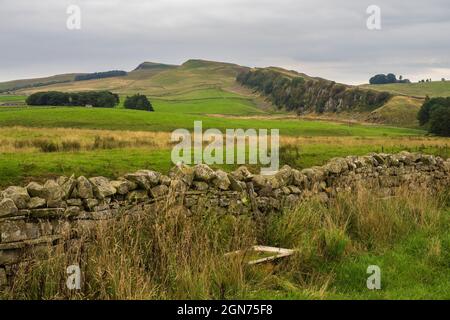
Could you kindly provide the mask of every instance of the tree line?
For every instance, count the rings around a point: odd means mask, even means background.
[[[127,96],[124,103],[124,107],[127,109],[141,110],[146,111],[154,111],[153,107],[151,103],[145,95],[144,95],[137,94],[130,97]]]
[[[119,104],[120,100],[119,95],[108,91],[69,92],[71,93],[53,91],[49,91],[47,92],[38,92],[27,96],[26,103],[31,106],[90,106],[98,108],[113,108]],[[150,111],[154,111],[151,103],[145,95],[136,94],[130,97],[127,96],[124,102],[124,107],[128,109]]]
[[[73,92],[69,93],[54,91],[50,91],[46,92],[37,92],[27,97],[26,102],[28,105],[35,106],[88,106],[104,108],[113,108],[118,104],[120,100],[118,95],[108,91]]]
[[[349,110],[372,110],[381,106],[392,96],[389,93],[370,90],[365,90],[347,86],[323,79],[306,79],[302,77],[290,78],[276,71],[264,69],[259,69],[241,72],[237,77],[237,82],[245,86],[252,88],[268,97],[276,106],[300,113],[311,112],[321,113],[326,112],[337,112]]]
[[[424,126],[429,132],[437,135],[444,136],[450,136],[450,97],[444,98],[443,97],[433,98],[426,97],[425,101],[420,110],[417,117],[419,121],[420,125]]]
[[[77,81],[82,81],[95,79],[99,79],[113,77],[126,76],[127,72],[126,71],[116,70],[111,70],[113,71],[99,72],[92,73],[86,74],[82,74],[75,76],[74,80]]]

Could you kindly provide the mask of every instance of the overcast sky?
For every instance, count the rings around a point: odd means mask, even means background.
[[[367,82],[372,74],[392,72],[414,80],[429,78],[439,80],[443,77],[450,79],[450,0],[342,0],[269,0],[25,0],[0,0],[0,81],[73,72],[91,72],[115,69],[131,70],[144,61],[149,61],[179,64],[190,58],[197,58],[238,63],[247,66],[279,66],[341,82],[355,84]],[[381,9],[381,30],[369,31],[366,26],[368,5],[378,5]],[[67,30],[67,7],[73,3],[81,8],[81,30]]]

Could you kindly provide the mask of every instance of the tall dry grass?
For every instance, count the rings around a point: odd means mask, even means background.
[[[0,152],[35,152],[80,151],[87,150],[141,147],[159,149],[164,149],[172,147],[170,132],[121,131],[115,130],[104,130],[56,128],[2,127],[0,131]],[[359,148],[371,146],[381,150],[385,147],[386,151],[394,148],[416,151],[427,148],[443,149],[443,155],[448,154],[450,147],[449,139],[444,138],[420,136],[406,137],[325,137],[319,136],[313,137],[301,136],[303,137],[280,136],[280,144],[287,149],[298,150],[302,152],[304,148],[309,148],[313,146],[341,146],[345,148]]]
[[[87,245],[83,242],[76,242],[57,247],[47,260],[38,260],[30,264],[25,264],[18,270],[12,289],[4,295],[5,298],[38,299],[210,299],[245,298],[260,290],[282,290],[294,287],[317,298],[325,297],[334,279],[333,271],[324,272],[328,264],[359,254],[382,252],[416,231],[436,231],[445,228],[444,215],[449,205],[448,194],[432,195],[425,190],[413,190],[401,189],[393,197],[385,198],[375,191],[362,191],[357,194],[344,194],[326,204],[313,200],[304,202],[299,207],[280,214],[269,215],[257,221],[251,216],[218,215],[212,212],[187,216],[184,210],[161,208],[132,215],[125,215],[110,223],[101,225],[96,229],[96,238]],[[241,256],[225,256],[227,252],[247,248],[256,244],[296,249],[295,255],[278,263],[249,267]],[[78,263],[82,268],[82,291],[70,291],[65,288],[66,267]],[[428,253],[437,258],[442,254],[439,242],[432,239]]]
[[[142,147],[154,149],[163,149],[171,147],[170,138],[170,133],[164,132],[141,132],[131,131],[101,130],[58,128],[36,128],[11,127],[7,128],[0,128],[0,152],[71,152],[95,150],[101,149],[132,148],[138,148]]]

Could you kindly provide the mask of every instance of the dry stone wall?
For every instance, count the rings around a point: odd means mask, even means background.
[[[263,214],[273,211],[280,212],[285,208],[295,205],[306,198],[317,197],[324,202],[342,192],[352,192],[362,187],[382,189],[389,196],[399,187],[438,189],[450,188],[450,161],[434,156],[403,152],[395,155],[377,154],[332,159],[324,166],[298,170],[285,166],[272,176],[253,175],[244,166],[230,173],[219,170],[215,171],[203,164],[192,167],[182,165],[173,168],[167,175],[147,170],[138,171],[112,181],[104,177],[63,177],[40,184],[33,181],[24,187],[14,186],[8,187],[0,193],[0,288],[8,285],[14,272],[14,267],[26,258],[30,252],[85,237],[101,222],[145,210],[155,210],[156,206],[162,204],[184,211],[188,215],[213,210],[219,214]]]

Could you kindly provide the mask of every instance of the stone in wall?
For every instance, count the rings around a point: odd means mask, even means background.
[[[7,199],[2,199],[0,202],[0,218],[8,216],[15,215],[18,211],[18,209],[12,199],[6,198]]]
[[[77,180],[76,188],[74,190],[72,194],[72,198],[91,199],[94,197],[93,190],[92,186],[88,179],[87,180],[84,176],[80,176]]]
[[[134,182],[140,187],[146,190],[150,190],[153,187],[157,186],[160,180],[161,175],[160,173],[148,170],[140,170],[135,173],[126,175],[125,178],[130,181]]]
[[[27,190],[23,187],[11,186],[4,190],[1,194],[2,198],[5,199],[10,199],[14,202],[15,206],[19,209],[23,209],[27,208],[27,204],[30,199],[30,197]]]

